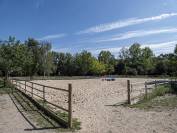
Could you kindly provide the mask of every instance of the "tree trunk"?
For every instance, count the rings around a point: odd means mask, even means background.
[[[7,82],[8,78],[8,71],[5,71],[5,79]]]
[[[44,79],[46,75],[45,71],[44,70],[43,75]]]
[[[5,87],[8,79],[8,72],[9,74],[8,69],[6,72],[5,70],[5,76],[4,85]]]

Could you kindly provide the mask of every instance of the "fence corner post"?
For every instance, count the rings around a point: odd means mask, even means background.
[[[145,97],[147,100],[147,82],[145,82]],[[155,81],[155,83],[156,83],[156,82]]]
[[[171,77],[171,81],[170,83],[171,89],[173,87],[173,83],[172,82],[173,82]]]
[[[68,119],[68,124],[69,128],[72,128],[72,84],[68,84],[68,89],[69,93],[68,100],[68,112],[69,110]]]
[[[128,99],[127,103],[130,104],[131,104],[130,93],[130,80],[127,80],[127,99]]]
[[[30,83],[32,83],[31,94],[33,98],[33,89],[34,85],[33,87],[33,82]]]
[[[6,87],[6,81],[5,77],[3,81],[4,83],[4,87]]]
[[[26,79],[25,81],[25,94],[26,92]]]
[[[43,86],[43,106],[45,106],[45,86]]]
[[[155,79],[155,90],[157,87],[157,81]]]

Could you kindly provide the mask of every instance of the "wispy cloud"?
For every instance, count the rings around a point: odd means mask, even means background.
[[[97,39],[93,40],[97,43],[104,42],[116,41],[120,40],[124,40],[132,38],[139,37],[147,36],[157,34],[171,33],[175,33],[177,32],[177,28],[161,28],[163,29],[148,30],[131,31],[124,33],[116,35],[102,39]]]
[[[162,14],[158,16],[153,16],[145,18],[132,18],[124,20],[114,22],[105,24],[102,24],[95,26],[89,28],[78,32],[75,34],[79,34],[94,33],[98,33],[112,30],[121,28],[129,26],[143,23],[151,21],[154,21],[166,19],[174,16],[177,16],[177,13],[165,13],[167,14]]]
[[[71,52],[72,49],[67,47],[63,48],[53,48],[52,51],[61,52],[65,53],[70,52]]]
[[[110,48],[104,48],[98,49],[100,48],[92,50],[87,50],[90,51],[92,54],[97,55],[102,51],[109,51],[114,54],[118,54],[119,52],[122,48],[123,47],[114,47]]]
[[[177,43],[177,40],[173,41],[165,42],[150,44],[146,44],[141,46],[142,47],[148,47],[152,49],[156,55],[162,54],[163,52],[163,54],[168,53],[169,53],[173,52],[175,47]]]
[[[37,40],[50,40],[62,38],[68,35],[65,34],[63,33],[62,34],[58,34],[48,35],[40,38]]]
[[[173,41],[164,42],[156,43],[150,43],[141,45],[141,49],[142,48],[148,47],[151,48],[156,55],[168,53],[172,53],[173,52],[175,47],[177,43],[177,40]],[[115,55],[119,55],[118,54],[123,47],[114,47],[110,48],[111,47],[107,48],[101,48],[89,50],[91,52],[95,55],[98,55],[100,51],[104,50],[105,51],[109,51]],[[131,46],[129,45],[124,48],[128,48]]]
[[[61,52],[65,52],[63,53],[70,52],[70,53],[81,52],[82,50],[86,50],[90,52],[94,55],[97,56],[100,52],[101,51],[110,51],[113,55],[118,56],[119,53],[122,48],[128,48],[132,45],[123,45],[125,46],[111,47],[103,47],[93,48],[89,48],[83,49],[83,48],[77,51],[78,50],[74,50],[76,49],[72,47],[70,48],[67,47],[58,49],[53,49],[54,51]],[[175,41],[162,42],[156,43],[150,43],[142,44],[141,47],[142,48],[148,47],[153,50],[154,54],[157,55],[169,53],[173,53],[174,51],[174,49],[177,43],[177,40],[173,40]]]

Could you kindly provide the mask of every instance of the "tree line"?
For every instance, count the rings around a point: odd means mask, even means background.
[[[46,41],[38,41],[32,38],[29,38],[23,43],[13,37],[10,37],[6,40],[0,41],[0,75],[5,77],[12,76],[29,76],[31,77],[35,75],[49,76],[60,76],[58,75],[67,76],[75,76],[98,75],[151,75],[162,75],[177,76],[177,44],[173,53],[166,54],[162,54],[157,57],[149,47],[142,48],[139,43],[135,43],[128,48],[122,48],[118,54],[118,57],[116,57],[109,51],[101,51],[97,58],[90,53],[92,52],[84,51],[74,54],[68,53],[56,52],[51,50],[52,44]]]

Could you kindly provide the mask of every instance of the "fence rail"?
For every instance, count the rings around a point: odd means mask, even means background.
[[[67,125],[66,126],[70,128],[72,128],[72,84],[68,84],[68,89],[64,89],[55,87],[48,86],[37,83],[32,82],[30,81],[14,79],[10,79],[11,83],[15,86],[15,88],[24,93],[30,97],[34,100],[36,101],[37,100],[33,97],[35,96],[41,99],[42,99],[43,103],[42,107],[43,106],[45,109],[45,104],[48,104],[54,106],[54,107],[64,111],[68,113],[68,121],[66,123]],[[49,101],[46,98],[46,88],[49,89],[54,89],[54,90],[66,92],[68,94],[67,97],[68,103],[67,101],[68,107],[69,108],[65,108]],[[42,93],[42,96],[39,95],[34,92],[34,90],[38,92]],[[41,90],[36,87],[33,86],[36,85],[42,87],[42,90]],[[27,89],[27,87],[31,89],[32,90]],[[53,113],[55,112],[51,110]],[[29,85],[30,83],[31,85],[31,86]],[[40,104],[39,101],[38,103]],[[61,119],[60,117],[59,119]],[[23,82],[25,83],[22,83]]]
[[[130,104],[131,104],[131,100],[132,101],[141,97],[141,96],[145,96],[145,98],[147,98],[148,92],[148,90],[150,90],[157,87],[157,85],[168,84],[177,84],[177,80],[175,79],[168,80],[170,79],[166,80],[157,80],[146,82],[139,82],[131,83],[130,80],[127,80],[127,103]],[[133,95],[133,94],[138,94],[134,96]],[[137,93],[139,92],[140,94]]]

